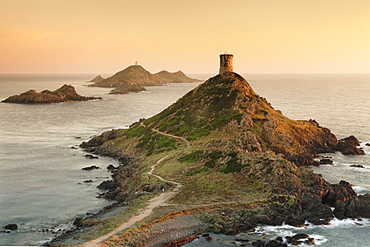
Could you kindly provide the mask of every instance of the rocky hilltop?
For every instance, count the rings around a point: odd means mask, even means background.
[[[37,92],[34,90],[30,90],[26,92],[19,95],[15,95],[8,98],[2,101],[6,103],[13,103],[34,104],[48,104],[65,102],[74,101],[86,101],[90,100],[103,99],[99,97],[88,97],[82,96],[78,94],[73,86],[64,84],[61,88],[54,91],[45,90],[41,92]]]
[[[280,111],[276,110],[268,103],[266,99],[256,94],[245,79],[233,72],[228,72],[211,78],[194,90],[190,92],[173,105],[154,117],[146,121],[147,125],[167,133],[183,136],[189,139],[196,139],[210,135],[215,130],[233,133],[234,139],[232,149],[244,152],[272,152],[276,154],[283,154],[284,158],[300,166],[314,164],[314,158],[316,154],[338,151],[343,151],[348,145],[342,145],[344,141],[339,142],[329,129],[322,127],[314,120],[304,121],[298,121],[287,118]],[[350,148],[344,154],[363,154],[362,150],[355,148]],[[360,143],[355,143],[351,147],[355,147]]]
[[[111,92],[113,93],[117,93],[121,92],[125,93],[130,92],[137,92],[139,88],[145,90],[144,86],[155,86],[162,85],[168,83],[191,82],[196,82],[200,80],[187,77],[184,73],[180,71],[172,73],[166,71],[162,71],[155,74],[152,74],[139,65],[132,65],[123,70],[118,72],[112,76],[106,79],[99,77],[94,78],[91,82],[96,82],[89,86],[97,87],[101,87],[116,88],[118,89]]]

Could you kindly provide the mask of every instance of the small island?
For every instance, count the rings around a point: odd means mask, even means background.
[[[181,71],[173,72],[173,73],[163,70],[155,74],[152,74],[140,65],[136,64],[128,67],[123,70],[118,72],[109,78],[105,79],[99,75],[94,78],[89,82],[95,82],[88,86],[93,87],[98,87],[115,88],[109,93],[114,94],[126,94],[129,92],[135,92],[146,91],[145,86],[157,86],[164,85],[168,83],[177,83],[196,82],[200,82],[200,80],[194,79],[187,76]]]
[[[34,104],[50,104],[66,102],[77,101],[84,101],[102,99],[101,97],[88,97],[82,96],[78,94],[73,86],[64,84],[61,88],[54,91],[45,90],[41,92],[38,92],[34,90],[30,90],[26,92],[19,95],[15,95],[7,98],[1,102],[8,103]]]

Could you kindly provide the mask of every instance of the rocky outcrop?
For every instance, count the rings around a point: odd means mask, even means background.
[[[349,200],[343,201],[337,204],[334,211],[335,216],[340,219],[349,218],[360,218],[358,217],[370,218],[370,194],[365,194],[367,195],[359,195],[358,197],[354,197]]]
[[[352,135],[348,137],[340,140],[339,140],[337,145],[336,150],[340,151],[342,154],[347,155],[365,155],[365,154],[364,150],[358,148],[359,145],[360,147],[360,143],[357,139],[357,138]]]
[[[76,101],[84,101],[102,99],[101,97],[88,97],[82,96],[78,94],[73,86],[69,85],[63,85],[62,87],[54,91],[45,90],[39,93],[34,90],[30,90],[26,92],[19,95],[15,95],[8,98],[1,102],[10,103],[36,104],[48,104],[65,102]]]
[[[108,190],[117,189],[115,188],[119,187],[119,183],[116,182],[111,180],[106,180],[108,181],[104,181],[96,187],[99,189],[104,190]]]
[[[322,202],[331,206],[331,207],[335,207],[338,203],[346,201],[358,195],[356,193],[352,188],[351,186],[352,185],[347,182],[342,180],[339,184],[332,185],[331,189],[330,189],[322,199]]]

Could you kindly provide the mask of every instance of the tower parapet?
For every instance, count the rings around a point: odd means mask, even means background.
[[[228,54],[224,53],[226,54],[220,54],[220,67],[219,74],[222,74],[226,72],[233,72],[233,56],[232,54]]]

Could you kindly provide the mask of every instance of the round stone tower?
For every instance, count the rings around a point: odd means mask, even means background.
[[[221,74],[227,72],[233,72],[233,56],[232,54],[228,54],[224,53],[226,54],[220,54],[220,67],[219,74]]]

